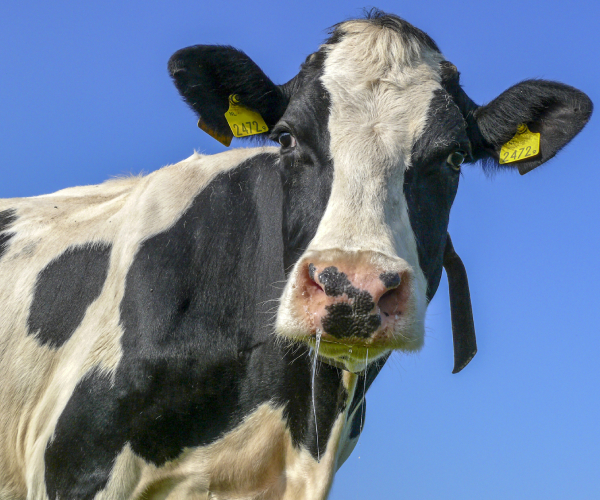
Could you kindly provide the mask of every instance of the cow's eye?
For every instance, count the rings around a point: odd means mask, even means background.
[[[287,149],[292,148],[296,146],[296,139],[290,133],[284,132],[278,136],[278,141],[283,148]]]
[[[467,156],[466,152],[459,150],[453,152],[448,156],[446,161],[449,166],[455,170],[459,171],[462,164],[465,160]]]

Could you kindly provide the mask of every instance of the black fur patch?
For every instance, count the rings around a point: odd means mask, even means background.
[[[284,248],[284,267],[288,272],[302,254],[314,236],[329,199],[333,180],[333,167],[329,150],[330,137],[328,126],[330,101],[328,92],[324,89],[320,79],[323,69],[324,53],[319,51],[306,63],[302,66],[302,71],[286,88],[291,94],[290,102],[279,124],[273,131],[272,138],[276,138],[278,133],[289,132],[296,138],[297,144],[293,151],[281,154],[280,159],[285,197],[283,226]]]
[[[453,151],[460,150],[468,152],[470,147],[466,129],[467,125],[458,107],[454,104],[450,95],[444,90],[437,90],[431,102],[428,113],[432,119],[427,119],[427,124],[421,136],[412,149],[412,166],[405,172],[404,189],[410,221],[416,240],[420,266],[428,282],[427,295],[428,301],[433,297],[438,287],[442,271],[443,257],[450,212],[458,187],[460,174],[448,165],[447,158]]]
[[[326,306],[327,315],[323,318],[322,323],[325,332],[337,338],[346,338],[350,337],[361,338],[368,338],[382,324],[380,315],[370,313],[376,307],[373,298],[369,292],[354,287],[348,279],[346,274],[338,271],[337,267],[331,266],[324,269],[319,275],[319,280],[326,294],[330,296],[336,296],[347,295],[350,303],[338,303]]]
[[[95,243],[82,246],[71,247],[45,267],[38,276],[28,319],[29,335],[35,335],[41,344],[54,348],[58,348],[68,341],[83,319],[89,305],[99,296],[107,276],[111,249],[111,244]]]
[[[351,423],[351,428],[349,436],[350,439],[355,439],[359,437],[363,429],[365,420],[366,412],[366,399],[363,398],[359,408],[355,414]]]
[[[105,487],[118,452],[123,446],[123,430],[120,426],[121,422],[111,420],[111,402],[107,401],[106,395],[111,389],[110,375],[95,369],[79,382],[58,421],[53,438],[48,444],[44,456],[46,489],[50,499],[93,499],[96,493]],[[106,425],[115,425],[110,433],[98,434],[99,421]]]
[[[270,376],[281,376],[283,383],[281,387],[284,391],[281,396],[277,396],[277,400],[284,396],[286,403],[284,414],[287,420],[294,445],[298,447],[302,446],[308,450],[315,459],[324,455],[331,430],[336,418],[345,410],[347,394],[342,382],[342,371],[325,363],[317,363],[314,382],[315,386],[315,403],[313,407],[311,382],[313,365],[307,346],[302,345],[294,349],[288,349],[284,358],[284,362],[272,360],[278,372],[273,372]],[[303,351],[307,354],[298,359],[298,354]],[[318,432],[318,452],[317,449],[317,430]]]
[[[8,247],[10,239],[13,237],[13,233],[6,232],[15,221],[16,219],[16,211],[13,209],[7,209],[9,210],[0,211],[0,260]]]

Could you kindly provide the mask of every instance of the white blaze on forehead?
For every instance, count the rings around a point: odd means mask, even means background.
[[[403,190],[404,170],[409,167],[412,147],[424,129],[431,99],[435,90],[440,88],[439,64],[443,59],[441,54],[391,29],[380,27],[366,21],[350,21],[338,27],[345,35],[340,42],[327,47],[322,80],[331,100],[329,123],[330,151],[334,167],[334,178],[330,200],[314,239],[309,246],[310,251],[337,248],[345,250],[369,250],[404,259],[414,268],[418,267],[416,247],[408,216]]]

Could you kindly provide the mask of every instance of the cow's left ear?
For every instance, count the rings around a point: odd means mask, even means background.
[[[473,114],[480,136],[474,145],[474,157],[494,160],[504,167],[517,167],[522,175],[550,159],[574,137],[583,128],[590,118],[593,107],[592,102],[586,94],[570,86],[555,82],[540,80],[526,80],[508,89],[487,105],[477,108]]]
[[[239,132],[244,136],[249,136],[264,132],[259,120],[255,115],[247,115],[247,111],[259,114],[269,130],[276,124],[285,110],[288,100],[281,87],[275,85],[247,55],[233,47],[197,45],[179,50],[169,59],[168,70],[178,90],[186,102],[197,114],[199,118],[198,126],[224,144],[228,146],[233,136],[232,127],[225,118],[225,114],[229,109],[231,96],[242,111],[241,123],[247,122],[245,116],[253,116],[255,120],[250,119],[250,130],[244,125],[245,132],[239,125]],[[253,129],[252,121],[257,121],[259,126],[257,130]]]

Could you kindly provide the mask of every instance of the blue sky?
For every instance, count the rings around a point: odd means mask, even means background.
[[[595,148],[600,140],[598,111],[584,131],[555,159],[525,176],[507,174],[485,177],[477,166],[465,168],[451,217],[450,232],[469,273],[480,353],[462,373],[452,376],[452,347],[447,286],[444,279],[428,311],[426,347],[417,355],[395,354],[369,392],[366,428],[355,451],[336,477],[331,499],[405,498],[410,499],[600,499],[600,276],[598,258],[600,243],[600,166]],[[225,149],[197,128],[195,117],[180,100],[166,72],[167,59],[177,49],[197,43],[234,45],[249,54],[277,84],[294,77],[300,63],[326,36],[326,28],[371,6],[353,1],[307,2],[183,2],[4,2],[0,19],[0,197],[33,196],[73,185],[97,183],[115,175],[153,170],[188,157],[194,149],[211,154]],[[518,80],[535,77],[562,81],[584,90],[599,107],[598,56],[600,49],[599,7],[594,1],[572,2],[504,0],[500,2],[422,0],[418,2],[381,1],[377,7],[398,14],[430,34],[462,74],[463,87],[477,103],[486,103]]]

